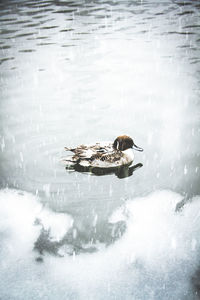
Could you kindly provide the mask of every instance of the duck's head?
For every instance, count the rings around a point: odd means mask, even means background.
[[[143,149],[135,145],[135,143],[134,143],[132,138],[128,136],[124,135],[120,136],[118,136],[115,140],[113,144],[113,148],[117,150],[123,151],[128,149],[131,148],[138,151],[143,151]]]

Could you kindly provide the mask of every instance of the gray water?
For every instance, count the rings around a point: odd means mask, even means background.
[[[199,147],[200,127],[199,109],[200,59],[200,1],[133,1],[129,0],[111,1],[10,1],[0,2],[0,87],[1,91],[0,114],[0,154],[1,219],[0,226],[1,247],[0,252],[1,262],[0,299],[182,299],[198,299],[200,243],[199,239],[200,227],[199,223],[200,193]],[[113,141],[120,134],[129,134],[138,146],[145,148],[143,153],[135,153],[135,163],[144,165],[127,178],[119,178],[114,174],[99,176],[66,170],[60,159],[65,155],[64,146],[73,146],[101,141]]]

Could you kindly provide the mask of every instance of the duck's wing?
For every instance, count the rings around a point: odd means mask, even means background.
[[[103,168],[114,167],[120,165],[122,157],[123,157],[123,153],[119,151],[116,151],[112,149],[112,153],[111,151],[106,153],[96,153],[89,158],[81,158],[79,162],[80,165],[86,167],[84,166],[98,167]]]
[[[113,168],[118,167],[123,165],[127,165],[131,163],[133,161],[122,152],[120,151],[113,150],[112,152],[103,154],[101,156],[97,155],[96,155],[91,158],[93,159],[90,163],[91,167],[108,168]],[[79,163],[82,164],[82,161]]]
[[[110,142],[108,142],[104,144],[102,143],[97,143],[94,145],[81,145],[75,148],[71,148],[65,147],[66,152],[67,151],[70,151],[74,153],[74,156],[77,156],[81,158],[85,158],[89,159],[92,158],[93,155],[100,154],[108,153],[113,151],[113,144]]]
[[[62,159],[62,161],[66,163],[66,165],[71,165],[80,163],[83,160],[90,160],[92,156],[93,154],[94,156],[94,152],[89,150],[88,148],[88,150],[78,151],[73,151],[74,153],[74,155],[69,155]]]
[[[94,145],[90,147],[93,148],[94,151],[98,153],[104,153],[113,152],[114,148],[113,150],[113,143],[109,142],[104,142],[100,143],[97,143]]]
[[[124,157],[124,154],[120,151],[111,151],[113,152],[102,154],[102,156],[100,158],[101,161],[105,161],[111,163],[116,162],[120,160]]]
[[[81,145],[75,148],[64,147],[64,148],[66,151],[70,151],[76,154],[81,154],[81,153],[86,151],[88,148],[88,147],[84,145]]]
[[[113,152],[113,145],[111,142],[107,142],[105,143],[97,143],[94,145],[81,145],[75,148],[71,148],[65,147],[66,152],[67,151],[70,151],[74,153],[74,155],[72,155],[68,156],[61,160],[63,161],[67,164],[78,164],[76,163],[90,164],[93,160],[98,158],[99,159],[103,154],[107,154]]]

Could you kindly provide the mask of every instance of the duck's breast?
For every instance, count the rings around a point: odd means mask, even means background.
[[[132,149],[128,149],[121,152],[123,152],[123,158],[124,164],[128,164],[132,162],[134,159],[134,154]]]

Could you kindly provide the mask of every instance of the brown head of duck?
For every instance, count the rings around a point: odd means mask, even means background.
[[[124,151],[131,148],[138,151],[143,151],[143,149],[142,148],[137,146],[134,142],[132,138],[126,135],[121,135],[123,136],[118,136],[115,140],[113,144],[113,147],[115,150]]]

